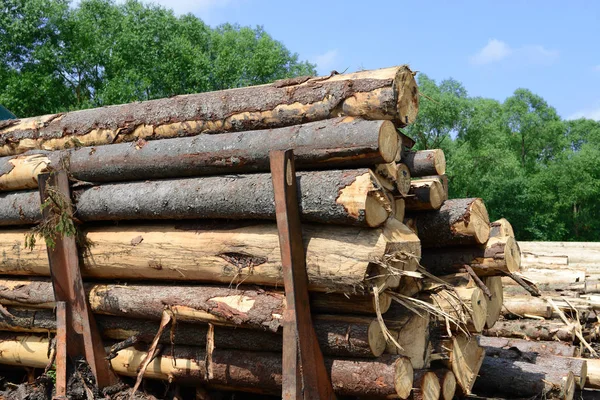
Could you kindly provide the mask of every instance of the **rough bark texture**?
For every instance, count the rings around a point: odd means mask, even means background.
[[[485,336],[493,336],[511,338],[518,338],[545,341],[555,341],[559,340],[564,342],[571,343],[575,340],[575,326],[567,326],[562,322],[558,322],[550,320],[524,319],[517,319],[515,320],[508,320],[498,321],[493,327],[484,331]]]
[[[80,146],[97,146],[106,144],[197,135],[203,133],[215,133],[276,128],[345,115],[377,120],[391,120],[402,126],[414,122],[418,109],[418,90],[412,71],[405,66],[318,78],[292,78],[267,85],[188,95],[183,95],[164,99],[57,114],[6,122],[0,130],[0,155],[19,154],[32,149],[52,150]]]
[[[175,361],[167,351],[151,363],[146,372],[145,377],[186,383],[201,384],[222,388],[268,394],[281,394],[281,357],[279,353],[257,352],[249,352],[215,349],[212,355],[212,362],[207,365],[205,348],[177,345],[174,350]],[[325,363],[330,374],[335,393],[340,396],[357,396],[371,398],[386,398],[393,397],[408,398],[413,380],[413,371],[408,360],[400,356],[383,356],[375,360],[357,359],[353,360],[326,358]],[[47,351],[48,338],[32,336],[26,337],[4,334],[0,343],[0,363],[11,365],[44,368],[48,361]],[[135,377],[146,352],[127,349],[120,351],[115,359],[111,360],[112,367],[118,374]],[[208,374],[209,367],[213,375]]]
[[[85,230],[86,239],[93,243],[81,264],[84,277],[119,280],[135,279],[202,281],[236,285],[240,282],[282,287],[281,256],[276,225],[272,223],[232,223],[203,221],[177,224],[149,225],[127,225],[90,227]],[[373,284],[386,284],[387,276],[381,276],[381,268],[377,268],[377,277],[370,277],[376,259],[391,266],[388,256],[401,252],[397,257],[408,259],[408,254],[420,256],[419,240],[406,226],[392,218],[383,227],[375,229],[307,224],[303,226],[303,235],[306,252],[310,290],[347,293],[362,292]],[[49,275],[47,253],[43,240],[39,240],[33,252],[24,248],[25,230],[2,230],[0,234],[0,273],[7,275]]]
[[[521,339],[498,337],[493,337],[479,336],[479,344],[485,347],[490,347],[506,349],[516,349],[519,351],[524,352],[537,353],[543,356],[545,355],[567,357],[577,357],[579,353],[578,347],[557,341],[553,342],[543,341],[533,341]]]
[[[440,247],[458,245],[481,244],[487,242],[489,235],[489,219],[487,211],[482,200],[478,198],[470,198],[468,199],[453,199],[445,201],[441,208],[436,211],[426,212],[413,215],[415,222],[415,227],[424,247]]]
[[[346,318],[319,315],[315,316],[314,325],[320,347],[324,354],[341,357],[371,358],[380,356],[385,349],[385,341],[378,322],[374,319]],[[248,351],[257,351],[280,352],[282,348],[282,340],[281,331],[274,332],[216,326],[214,326],[214,347],[221,349],[232,349]],[[157,320],[146,320],[100,315],[96,315],[95,318],[103,338],[122,341],[133,336],[139,337],[142,342],[150,343],[156,334],[159,324]],[[53,312],[48,309],[27,309],[7,307],[13,318],[0,314],[0,330],[24,333],[36,333],[55,332],[56,322]],[[178,322],[172,330],[167,329],[159,340],[163,344],[171,344],[171,332],[174,344],[184,345],[205,346],[208,330],[208,324]]]
[[[402,156],[403,163],[407,165],[410,171],[412,177],[428,176],[433,175],[445,175],[446,164],[444,152],[440,149],[435,149],[431,150],[411,151],[405,152]]]
[[[83,221],[161,219],[204,219],[209,218],[232,219],[275,219],[275,209],[271,174],[251,174],[235,176],[208,177],[107,184],[74,191],[77,218]],[[376,177],[367,169],[350,170],[298,172],[297,180],[300,193],[300,204],[301,217],[305,221],[374,227],[383,223],[392,212],[392,206]],[[34,223],[41,218],[39,194],[35,192],[4,193],[0,199],[0,225]]]
[[[440,208],[446,197],[443,191],[443,188],[439,180],[413,180],[411,184],[411,188],[405,199],[406,210],[411,211],[417,211],[436,210]]]
[[[369,167],[375,164],[393,161],[399,146],[399,137],[393,123],[389,121],[369,121],[347,117],[328,120],[276,129],[159,140],[135,143],[123,143],[106,146],[75,148],[60,153],[36,151],[20,155],[0,158],[0,190],[17,190],[37,188],[37,175],[49,166],[56,167],[65,166],[74,179],[90,182],[107,182],[126,181],[269,171],[269,151],[277,149],[294,149],[296,169],[325,169],[351,167]]]
[[[436,275],[441,275],[456,272],[464,269],[464,264],[468,265],[480,276],[488,276],[501,275],[507,272],[517,272],[520,268],[520,251],[517,242],[511,237],[506,237],[502,238],[491,238],[486,245],[475,246],[450,247],[434,249],[429,249],[423,253],[421,260],[421,264],[430,272]]]
[[[479,393],[487,393],[524,396],[545,396],[550,397],[554,396],[564,399],[572,399],[575,389],[576,380],[575,376],[581,374],[583,365],[581,361],[568,358],[552,356],[544,356],[529,352],[524,353],[517,350],[505,350],[487,346],[485,359],[480,371],[480,375],[475,384],[475,389]]]

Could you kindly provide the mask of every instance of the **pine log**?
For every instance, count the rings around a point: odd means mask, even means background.
[[[82,275],[89,278],[111,279],[208,281],[234,285],[240,283],[282,286],[281,263],[277,226],[272,223],[206,222],[152,225],[128,225],[89,227],[85,229],[86,240],[93,244],[86,252],[82,265]],[[381,276],[381,265],[392,265],[394,260],[408,260],[420,255],[419,239],[406,226],[392,218],[383,227],[375,229],[307,224],[303,226],[303,235],[306,252],[310,290],[347,293],[361,292],[373,284],[386,285],[390,274]],[[49,275],[47,253],[43,240],[39,240],[33,252],[24,248],[25,230],[0,230],[0,250],[3,256],[0,262],[0,273],[7,275]],[[374,261],[378,261],[377,276],[370,275],[375,266]]]
[[[412,180],[410,190],[408,194],[405,198],[406,209],[410,211],[419,211],[436,210],[441,207],[446,197],[443,191],[443,187],[440,181],[435,179],[428,180],[424,179]]]
[[[54,150],[78,146],[97,146],[114,143],[198,135],[202,133],[220,133],[230,131],[243,131],[283,127],[345,115],[374,120],[390,120],[402,127],[415,121],[418,110],[418,90],[412,71],[406,66],[316,78],[302,77],[283,80],[272,84],[205,93],[177,96],[169,98],[30,118],[5,122],[0,129],[0,156],[19,154],[32,149]]]
[[[587,379],[585,384],[585,388],[600,389],[600,360],[596,359],[587,359]]]
[[[144,376],[148,378],[195,384],[204,384],[218,388],[276,395],[281,393],[281,354],[264,352],[248,352],[216,349],[212,352],[210,365],[207,365],[205,349],[201,347],[183,346],[175,346],[174,351],[175,360],[168,351],[157,357],[149,366]],[[399,356],[383,356],[375,360],[326,358],[325,362],[331,377],[335,393],[340,396],[358,396],[372,398],[382,398],[397,397],[404,399],[408,398],[413,380],[413,371],[409,361]],[[42,368],[48,363],[48,339],[43,337],[3,334],[0,341],[0,363],[9,365]],[[126,349],[118,352],[117,356],[110,361],[116,374],[136,377],[146,352],[132,349]],[[212,374],[207,374],[210,367]]]
[[[553,310],[551,306],[545,300],[528,296],[515,297],[511,296],[505,298],[504,301],[503,315],[509,315],[513,314],[523,318],[523,317],[527,318],[529,316],[547,318],[552,318]]]
[[[507,395],[558,397],[564,399],[572,399],[578,382],[585,381],[587,377],[587,365],[586,360],[538,354],[530,352],[522,352],[517,349],[504,349],[493,347],[486,347],[486,356],[477,381],[474,388],[484,393],[499,393]]]
[[[315,315],[314,320],[315,330],[320,347],[324,354],[338,357],[371,358],[378,357],[385,351],[386,343],[379,323],[376,319],[322,315]],[[214,344],[215,348],[254,351],[280,352],[283,345],[281,331],[275,332],[238,329],[222,326],[214,326]],[[101,315],[94,316],[104,338],[121,341],[136,335],[142,342],[150,343],[156,334],[159,324],[157,320],[144,320]],[[56,321],[52,311],[48,309],[29,309],[6,307],[12,317],[0,314],[0,330],[23,333],[41,333],[54,332],[56,328]],[[160,343],[170,345],[172,339],[174,344],[205,346],[208,332],[208,324],[177,322],[172,331],[167,330],[160,338]]]
[[[437,211],[423,212],[412,216],[415,220],[415,228],[422,242],[423,247],[439,247],[459,245],[480,244],[486,243],[489,237],[489,219],[487,211],[482,200],[478,198],[472,198],[468,199],[453,199],[445,201],[441,208]]]
[[[441,393],[441,389],[439,380],[437,376],[434,372],[426,370],[416,370],[413,382],[413,387],[411,399],[416,400],[439,400]]]
[[[456,391],[456,379],[452,371],[445,369],[438,369],[433,371],[436,375],[440,381],[441,393],[440,400],[451,400],[454,398]]]
[[[399,221],[404,221],[405,213],[405,202],[404,198],[395,198],[394,201],[395,206],[394,213],[394,217]]]
[[[410,174],[407,167],[404,164],[392,162],[390,163],[376,165],[375,173],[379,181],[384,187],[387,190],[393,193],[398,193],[402,195],[408,194],[410,187]]]
[[[486,347],[490,347],[506,349],[514,348],[522,352],[537,353],[543,356],[577,357],[579,353],[578,347],[558,341],[534,341],[521,339],[498,337],[479,336],[479,345]]]
[[[471,393],[474,384],[482,370],[482,364],[485,357],[485,351],[483,347],[479,346],[475,337],[462,334],[456,334],[452,338],[441,340],[435,350],[437,354],[443,356],[442,362],[452,371],[455,376],[460,393],[467,395]]]
[[[500,275],[510,272],[510,273],[520,271],[521,260],[519,246],[513,237],[504,237],[502,238],[490,238],[485,245],[477,246],[447,247],[435,249],[429,249],[422,254],[421,263],[430,273],[437,275],[448,274],[463,270],[465,264],[469,265],[475,271],[478,276],[489,276]]]
[[[490,237],[515,237],[513,228],[509,221],[504,218],[502,218],[496,221],[491,222]]]
[[[411,177],[410,172],[408,168],[405,164],[398,163],[396,164],[397,170],[397,180],[396,178],[398,192],[402,195],[406,195],[409,193],[411,184]]]
[[[531,340],[548,341],[561,341],[569,343],[573,343],[575,339],[575,325],[567,326],[562,322],[550,320],[526,319],[517,319],[515,320],[508,320],[498,321],[493,328],[489,328],[484,331],[485,336],[493,336],[511,338],[519,338]]]
[[[493,327],[500,317],[504,301],[504,292],[502,278],[498,276],[491,277],[484,277],[483,282],[492,294],[491,298],[484,296],[487,303],[487,316],[485,326],[488,329]]]
[[[429,327],[430,320],[428,315],[417,315],[404,309],[397,304],[394,304],[389,313],[384,316],[386,326],[392,336],[402,348],[400,349],[391,341],[387,341],[386,353],[402,355],[410,359],[413,368],[418,369],[426,368],[429,362],[428,357],[428,349],[430,341]]]
[[[295,164],[297,169],[325,169],[351,167],[369,167],[375,164],[393,161],[400,146],[398,134],[391,121],[369,121],[347,117],[333,119],[276,129],[158,140],[148,142],[115,144],[108,147],[101,146],[70,149],[63,152],[36,152],[0,158],[0,190],[37,189],[37,175],[50,167],[66,166],[71,176],[77,180],[91,182],[107,182],[126,181],[269,171],[269,150],[294,148]]]
[[[585,282],[587,272],[585,268],[564,266],[564,269],[556,269],[534,268],[529,267],[525,268],[521,271],[523,275],[534,282],[540,290],[545,291],[578,289],[578,284]],[[508,277],[503,279],[503,284],[506,286],[518,286],[518,283]]]
[[[415,180],[436,180],[440,182],[443,188],[444,197],[444,201],[449,199],[448,198],[449,188],[448,178],[446,174],[442,174],[444,175],[430,175],[418,177],[415,178]]]
[[[560,257],[567,261],[569,265],[574,266],[586,267],[590,268],[590,272],[598,271],[598,264],[600,261],[600,243],[592,242],[523,242],[523,251],[529,253],[542,256]]]
[[[245,219],[275,219],[275,209],[271,174],[251,174],[234,176],[222,176],[107,184],[73,192],[76,203],[76,217],[82,221],[162,219],[194,219],[198,218]],[[304,221],[374,227],[382,225],[392,212],[392,205],[374,174],[369,169],[299,172],[297,178],[300,194],[300,213]],[[41,218],[39,195],[36,190],[37,199],[27,192],[0,197],[0,207],[6,210],[1,213],[0,225],[34,223]],[[23,215],[35,215],[32,220],[23,219]],[[38,210],[36,216],[32,209]]]
[[[446,163],[445,156],[443,150],[439,149],[435,149],[431,150],[409,151],[402,155],[402,162],[407,165],[410,171],[412,177],[428,176],[433,175],[445,175]]]

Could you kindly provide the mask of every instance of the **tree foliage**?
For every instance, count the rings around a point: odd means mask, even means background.
[[[266,83],[282,78],[315,74],[314,66],[302,61],[260,27],[253,28],[227,24],[213,28],[191,14],[176,16],[171,11],[156,5],[148,5],[136,0],[117,3],[113,0],[84,0],[73,6],[66,0],[3,0],[0,6],[0,103],[20,117],[166,97],[178,94],[192,93]]]
[[[461,84],[453,80],[446,80],[438,84],[423,74],[419,78],[419,85],[422,95],[418,120],[407,132],[417,140],[419,148],[430,148],[440,146],[445,150],[448,163],[450,197],[482,197],[486,203],[492,220],[505,217],[512,223],[519,240],[600,241],[600,122],[584,119],[565,121],[540,97],[525,89],[517,89],[505,102],[469,96]]]

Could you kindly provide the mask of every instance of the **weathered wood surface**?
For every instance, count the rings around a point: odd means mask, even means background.
[[[444,339],[437,343],[434,349],[437,355],[442,355],[442,362],[455,375],[458,391],[464,395],[470,394],[481,370],[483,361],[485,357],[485,349],[477,343],[476,337],[463,334],[457,334],[450,338]]]
[[[411,399],[416,400],[438,400],[441,395],[441,388],[439,380],[437,376],[433,371],[425,370],[416,370],[413,382],[413,387]]]
[[[522,352],[518,350],[486,347],[486,356],[475,385],[476,393],[486,393],[503,394],[509,396],[544,396],[565,399],[572,399],[574,394],[577,381],[583,375],[587,375],[587,366],[584,360],[553,356],[542,356],[536,353],[528,352]]]
[[[515,320],[505,320],[499,321],[491,328],[486,329],[483,333],[487,336],[493,336],[511,338],[519,338],[532,340],[549,341],[561,341],[571,343],[575,340],[575,325],[568,326],[560,321],[531,319],[517,319]]]
[[[578,347],[558,341],[536,341],[513,338],[495,337],[479,336],[479,344],[485,347],[492,347],[496,348],[509,349],[513,348],[523,352],[537,353],[543,356],[546,355],[566,357],[575,357],[579,355]]]
[[[483,283],[489,290],[492,296],[491,297],[485,296],[485,298],[487,305],[487,314],[485,326],[488,329],[494,326],[500,317],[504,301],[504,291],[501,277],[497,276],[483,277]]]
[[[165,219],[276,219],[271,174],[249,174],[251,175],[222,176],[106,184],[73,191],[76,207],[76,217],[82,221]],[[300,189],[300,209],[303,221],[374,227],[382,224],[393,213],[392,205],[374,174],[368,169],[300,172],[297,178]],[[36,201],[29,192],[0,194],[0,225],[8,225],[34,223],[40,219],[40,200]]]
[[[451,400],[454,398],[456,391],[456,379],[452,371],[444,369],[438,369],[433,371],[439,379],[441,388],[441,400]]]
[[[142,180],[269,171],[269,150],[293,149],[297,170],[368,167],[381,163],[392,162],[399,148],[399,136],[393,123],[389,121],[371,121],[347,117],[333,119],[275,129],[157,140],[147,142],[114,144],[110,146],[82,147],[66,150],[62,152],[38,151],[0,158],[0,190],[13,190],[32,189],[37,187],[37,174],[49,168],[66,167],[74,179],[90,182],[109,182]]]
[[[412,181],[410,190],[405,199],[406,210],[411,211],[418,211],[437,210],[441,207],[447,196],[444,193],[443,187],[440,181],[436,179],[422,179]]]
[[[433,150],[408,151],[402,154],[402,162],[407,165],[410,171],[412,177],[428,176],[435,175],[444,175],[446,168],[446,162],[443,150],[439,149],[431,149]]]
[[[441,247],[459,245],[481,244],[486,243],[489,237],[490,227],[489,217],[483,201],[477,197],[467,199],[453,199],[445,201],[439,210],[435,211],[416,213],[410,215],[414,220],[414,226],[422,243],[423,247]]]
[[[519,272],[521,263],[521,256],[519,246],[513,237],[503,237],[501,238],[491,238],[485,245],[475,246],[448,247],[432,249],[423,252],[421,263],[429,272],[437,275],[453,273],[464,269],[464,265],[468,265],[480,276],[487,276],[502,275],[505,273]]]
[[[402,348],[398,348],[392,341],[387,342],[386,352],[390,354],[397,354],[405,356],[410,359],[413,368],[418,369],[426,368],[429,362],[430,328],[430,319],[429,315],[417,315],[410,311],[395,303],[384,317],[386,325],[394,339]]]
[[[0,156],[19,154],[32,149],[54,150],[79,146],[97,146],[114,143],[198,135],[204,133],[216,133],[275,128],[336,117],[341,115],[361,117],[373,120],[392,120],[400,126],[408,125],[415,120],[418,110],[419,95],[413,72],[406,66],[315,78],[304,77],[288,79],[267,85],[196,94],[175,96],[170,98],[23,119],[4,122],[0,131]]]
[[[215,282],[226,284],[257,284],[282,287],[280,245],[275,224],[250,221],[246,223],[209,222],[209,221],[176,224],[148,225],[128,225],[89,227],[85,229],[85,238],[93,244],[84,256],[82,271],[83,277],[119,280],[175,280]],[[372,263],[377,260],[393,268],[394,262],[387,258],[395,254],[401,260],[420,255],[420,245],[417,236],[400,222],[392,218],[382,227],[375,229],[307,224],[302,228],[306,251],[310,290],[347,293],[362,292],[373,284],[386,286],[398,280],[389,278],[391,273],[383,274],[381,266]],[[33,251],[24,248],[25,230],[11,229],[0,231],[0,250],[3,256],[0,262],[0,272],[5,275],[49,275],[47,256],[43,240],[39,240]]]
[[[386,343],[378,320],[367,318],[318,315],[314,319],[314,325],[320,347],[326,355],[343,357],[366,358],[378,357],[385,351]],[[214,326],[214,344],[215,348],[254,351],[281,352],[282,347],[281,331],[275,332],[235,328],[224,326]],[[100,315],[95,316],[103,338],[122,341],[136,335],[142,342],[150,343],[156,334],[159,325],[159,321]],[[53,313],[50,309],[19,308],[7,307],[13,318],[0,314],[0,330],[21,333],[41,333],[54,332],[56,328],[56,320]],[[208,325],[200,323],[179,322],[174,326],[173,337],[169,329],[160,337],[160,343],[170,345],[172,339],[175,344],[186,345],[205,346],[208,332]]]
[[[208,374],[205,349],[201,347],[183,346],[174,346],[174,360],[167,350],[150,364],[144,376],[150,378],[186,383],[200,384],[236,390],[267,394],[281,394],[281,354],[265,352],[249,352],[215,349],[212,354],[210,366],[213,374]],[[383,398],[398,397],[402,399],[408,398],[413,380],[413,370],[407,358],[387,355],[374,360],[356,359],[326,358],[326,366],[330,372],[335,394],[342,396],[357,396],[371,398]],[[9,365],[42,368],[48,363],[47,349],[49,340],[45,337],[33,336],[16,336],[12,334],[2,334],[0,342],[0,363]],[[138,350],[126,349],[118,352],[118,356],[110,361],[116,373],[128,376],[137,376],[138,369],[146,353]]]

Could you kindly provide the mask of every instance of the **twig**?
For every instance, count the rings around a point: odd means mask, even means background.
[[[483,291],[486,296],[490,299],[492,298],[492,294],[489,289],[480,278],[479,278],[470,265],[466,264],[462,265],[468,273],[473,279],[479,288]]]
[[[372,288],[374,296],[374,301],[376,310],[376,314],[378,322],[382,330],[386,342],[390,341],[400,350],[405,350],[394,338],[391,334],[386,325],[381,313],[379,297],[379,288],[375,284]]]
[[[214,350],[214,325],[209,322],[206,340],[206,356],[205,360],[206,364],[207,382],[210,382],[213,378],[213,367],[212,358]]]
[[[537,287],[534,282],[530,281],[526,281],[526,278],[516,273],[504,272],[506,275],[512,279],[531,294],[533,296],[538,297],[542,296],[541,291]]]
[[[597,357],[598,355],[597,353],[590,345],[585,339],[581,331],[581,324],[576,320],[576,324],[572,324],[568,319],[564,313],[554,302],[551,298],[543,296],[543,299],[551,305],[554,310],[559,316],[564,323],[568,326],[574,325],[575,329],[575,333],[578,338],[582,344],[586,347],[592,356]]]
[[[122,341],[117,343],[111,347],[107,356],[105,359],[110,360],[116,357],[118,352],[129,347],[133,346],[137,343],[141,341],[141,337],[136,334]]]

